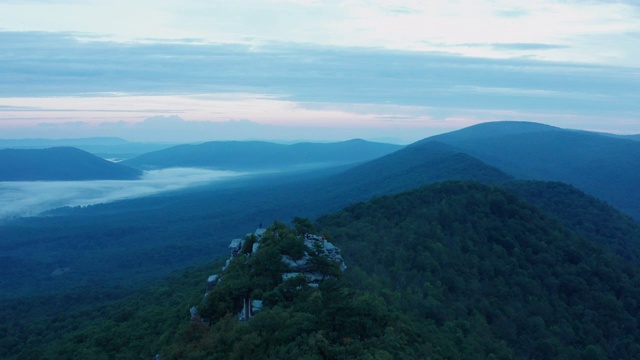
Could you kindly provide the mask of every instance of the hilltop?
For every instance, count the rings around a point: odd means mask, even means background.
[[[395,195],[382,197],[348,207],[340,212],[320,218],[317,227],[331,236],[333,242],[342,247],[345,260],[350,263],[352,280],[370,290],[393,293],[401,313],[416,322],[413,330],[420,339],[412,348],[422,350],[420,358],[544,358],[565,359],[588,358],[632,358],[639,350],[640,331],[637,326],[640,309],[634,299],[640,296],[640,274],[638,266],[602,251],[600,247],[579,237],[539,211],[508,192],[474,183],[446,182]]]
[[[93,180],[138,180],[143,173],[139,170],[105,160],[89,153],[72,147],[58,147],[45,149],[0,149],[0,181],[70,181]]]
[[[640,219],[640,192],[635,190],[640,181],[640,142],[622,137],[616,137],[590,132],[563,129],[541,124],[524,122],[491,122],[473,126],[460,130],[424,139],[414,145],[430,141],[439,141],[455,147],[466,153],[519,179],[558,181],[570,184],[607,202],[638,220]]]

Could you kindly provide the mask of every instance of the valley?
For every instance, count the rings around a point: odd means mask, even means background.
[[[262,171],[213,182],[204,182],[156,194],[81,207],[62,207],[34,217],[13,219],[0,224],[1,298],[4,310],[1,333],[12,334],[2,345],[2,356],[11,359],[35,350],[44,359],[69,354],[112,357],[125,353],[142,359],[161,351],[163,358],[189,358],[188,353],[220,357],[281,353],[286,358],[296,357],[285,345],[274,319],[293,319],[304,337],[310,355],[324,351],[332,357],[392,354],[414,359],[417,355],[438,358],[467,358],[473,354],[497,358],[595,358],[599,356],[624,358],[637,351],[640,338],[634,325],[640,318],[633,300],[638,294],[640,239],[639,211],[632,187],[640,173],[638,141],[521,122],[500,122],[481,125],[425,139],[404,147],[379,145],[360,141],[293,148],[288,157],[251,142],[242,158],[229,158],[224,151],[240,154],[235,143],[169,148],[124,162],[133,169],[199,166],[226,171]],[[361,301],[366,311],[341,303],[334,287],[301,293],[264,313],[245,328],[221,316],[211,329],[226,329],[226,338],[211,338],[214,331],[193,329],[188,325],[188,307],[202,294],[203,281],[227,253],[229,240],[261,224],[278,224],[298,217],[311,219],[315,228],[340,246],[348,268],[338,286]],[[308,323],[309,308],[316,297],[325,298],[322,309],[361,313],[359,320],[372,322],[367,331],[327,321],[333,314]],[[130,336],[132,330],[139,341],[134,344],[107,345],[97,339]],[[252,337],[254,345],[242,349],[232,346],[213,354],[214,343],[245,343]],[[271,338],[259,333],[260,326],[275,328]],[[146,329],[142,323],[156,320],[160,329]],[[54,330],[62,320],[54,314],[63,310],[68,321]],[[56,343],[44,333],[55,332],[64,341]]]

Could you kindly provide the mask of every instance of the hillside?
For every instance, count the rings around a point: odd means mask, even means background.
[[[0,149],[0,181],[68,181],[91,180],[130,180],[137,179],[142,175],[142,171],[108,161],[81,150],[69,147],[59,147],[46,149]]]
[[[295,175],[288,173],[236,179],[232,181],[170,195],[128,200],[85,208],[65,209],[50,213],[51,217],[25,219],[0,226],[0,237],[7,239],[0,246],[8,262],[27,262],[30,266],[18,268],[14,278],[0,278],[0,284],[6,290],[0,297],[13,297],[35,291],[59,291],[91,279],[114,283],[144,281],[153,276],[159,276],[172,270],[207,261],[212,255],[225,251],[226,242],[237,227],[290,218],[299,213],[311,218],[335,211],[354,202],[368,200],[373,196],[414,188],[425,184],[448,179],[468,179],[493,183],[510,179],[505,174],[443,144],[433,143],[419,148],[403,149],[369,163],[347,169],[326,169]],[[71,268],[52,283],[50,273],[59,268]],[[80,244],[76,239],[84,239]]]
[[[299,217],[291,228],[277,222],[263,233],[258,250],[253,246],[255,238],[249,235],[240,253],[223,266],[222,262],[190,274],[202,280],[199,285],[191,278],[161,286],[102,310],[91,324],[85,324],[65,336],[63,340],[35,350],[50,360],[74,354],[71,358],[105,356],[151,357],[157,352],[164,359],[227,359],[238,358],[265,359],[316,359],[359,358],[408,359],[632,359],[640,350],[640,306],[636,300],[640,294],[640,268],[577,236],[553,219],[504,190],[475,183],[445,182],[390,196],[378,197],[320,218],[314,227]],[[286,268],[285,255],[299,259],[305,232],[322,233],[339,248],[348,267],[342,275],[336,268],[314,287],[301,277],[283,277]],[[247,296],[264,300],[248,321],[238,320]],[[202,281],[211,273],[218,274],[223,273],[212,286]],[[198,302],[199,312],[189,320],[189,307]],[[74,316],[63,325],[73,328],[73,322],[83,323],[82,317]],[[200,295],[189,299],[183,294],[194,294],[199,286]],[[327,264],[318,258],[308,264]],[[206,287],[209,294],[200,302]],[[163,324],[161,328],[147,324]]]
[[[558,182],[530,181],[513,181],[502,184],[501,187],[511,192],[550,215],[560,220],[563,225],[582,238],[599,245],[617,255],[640,264],[640,225],[630,217],[620,212],[608,204],[594,197],[589,195],[570,185]]]
[[[141,155],[137,157],[123,162],[126,165],[142,169],[176,167],[203,167],[228,170],[244,171],[257,170],[292,169],[332,166],[367,161],[388,154],[401,148],[401,146],[388,144],[370,142],[362,140],[350,140],[336,143],[300,143],[289,145],[255,141],[226,141],[210,142],[194,145],[181,145]]]
[[[563,228],[559,223],[506,192],[477,184],[447,182],[351,206],[338,213],[320,218],[318,227],[343,249],[344,259],[351,265],[353,282],[370,290],[393,292],[402,312],[421,325],[414,330],[423,336],[420,343],[425,354],[436,358],[538,358],[542,359],[631,358],[638,354],[640,308],[635,300],[640,294],[639,268],[607,253]]]
[[[594,133],[561,129],[539,124],[518,122],[497,122],[482,124],[425,139],[418,143],[430,141],[440,141],[456,147],[467,153],[520,179],[559,181],[570,184],[607,202],[640,221],[640,192],[635,190],[640,182],[640,142]]]
[[[473,180],[489,184],[497,184],[513,179],[504,172],[460,151],[454,147],[440,142],[433,141],[410,145],[398,151],[352,168],[323,180],[316,191],[320,192],[322,196],[336,199],[348,199],[348,202],[342,202],[342,206],[357,201],[364,201],[376,195],[383,195],[416,188],[431,183],[447,180]],[[316,190],[313,186],[308,188]],[[336,209],[326,209],[332,211]]]
[[[511,179],[508,175],[448,145],[436,142],[423,142],[400,150],[379,159],[344,170],[325,169],[293,176],[289,174],[244,178],[176,194],[124,201],[85,208],[65,209],[51,213],[51,217],[25,219],[0,226],[0,237],[6,240],[0,246],[7,263],[24,263],[29,265],[13,269],[14,277],[0,278],[0,285],[6,290],[0,297],[11,298],[34,292],[56,292],[90,281],[121,284],[145,281],[191,265],[204,263],[213,256],[225,252],[227,240],[238,227],[289,218],[299,214],[312,218],[334,211],[355,202],[369,200],[372,196],[389,194],[448,179],[473,180],[503,186]],[[607,248],[616,253],[625,253],[630,257],[638,253],[637,225],[629,226],[616,211],[595,212],[583,195],[547,190],[534,192],[534,197],[563,205],[551,209],[546,213],[565,219],[582,219],[582,222],[564,222],[573,230],[593,231],[595,223],[602,229],[616,229],[610,233],[605,231],[592,241],[612,244]],[[52,282],[50,274],[58,268],[71,268]],[[565,194],[569,199],[563,202]],[[599,214],[586,216],[580,214]]]
[[[137,296],[117,302],[119,290],[103,291],[119,284],[138,287],[175,270],[207,262],[218,254],[227,253],[226,243],[242,229],[273,217],[283,219],[294,211],[306,216],[342,203],[329,204],[333,199],[320,201],[322,194],[308,193],[309,178],[296,179],[275,177],[269,181],[263,178],[249,187],[234,181],[224,188],[195,191],[191,194],[134,200],[73,211],[71,215],[25,220],[0,227],[6,276],[2,278],[3,293],[7,309],[13,309],[16,302],[21,304],[21,312],[5,312],[11,319],[9,333],[15,333],[12,341],[17,350],[40,339],[37,334],[69,334],[68,346],[79,348],[95,346],[96,351],[106,351],[109,338],[119,338],[132,329],[137,329],[136,341],[126,345],[139,350],[158,351],[158,344],[183,335],[170,335],[187,323],[165,324],[162,329],[143,325],[156,322],[151,318],[170,314],[174,320],[186,315],[189,305],[185,304],[181,310],[165,308],[138,308],[143,304],[152,302],[158,306],[168,301],[176,307],[173,293],[184,288],[160,283],[148,300]],[[589,241],[580,243],[580,249],[593,249],[592,243],[601,244],[613,252],[636,251],[637,225],[603,203],[563,184],[535,182],[500,183],[530,199],[536,200],[546,213],[558,216]],[[384,258],[424,249],[420,244],[404,244],[399,238],[409,226],[402,219],[421,206],[394,204],[376,225],[360,226],[356,220],[349,220],[352,213],[367,216],[382,200],[378,198],[368,203],[349,208],[339,218],[358,226],[357,235],[347,241],[335,236],[351,269],[362,276],[352,264],[360,248],[366,253],[373,252]],[[462,237],[471,239],[493,233],[484,227],[492,227],[491,212],[458,203],[447,198],[460,192],[456,187],[436,185],[427,193],[414,191],[397,197],[431,198],[441,206],[452,204],[451,214],[440,208],[436,219],[424,216],[414,226],[418,234],[406,232],[407,242],[432,237],[425,227],[441,222],[444,229],[453,220],[457,230],[478,231],[478,235],[465,233]],[[547,231],[559,236],[568,233],[559,224],[529,207],[528,212],[504,222],[511,224],[534,223],[540,217],[545,219],[537,238],[543,239]],[[77,314],[63,304],[72,303],[92,307],[87,295],[108,297],[111,309]],[[407,276],[423,276],[398,265],[396,270],[389,270],[383,260],[364,259],[364,263],[375,265],[381,276],[358,264],[385,284],[393,284],[383,273],[407,271]],[[405,332],[403,324],[401,335],[427,343],[426,339],[437,339],[444,347],[455,348],[446,335],[431,333],[425,336]],[[56,310],[68,312],[75,320],[62,323],[51,315],[41,319],[39,313]],[[368,239],[371,229],[395,244],[391,249]],[[638,273],[635,266],[618,259],[615,264],[605,263],[603,268],[625,266],[629,277]],[[202,294],[202,279],[214,268],[204,269],[198,286],[183,290]],[[397,310],[401,305],[382,293],[385,308]],[[519,207],[526,205],[494,188],[487,188]],[[443,249],[448,249],[460,237],[445,233]],[[551,253],[546,265],[559,264],[560,255]],[[335,225],[322,219],[323,231],[340,234],[326,225]],[[598,265],[599,257],[611,257],[604,251],[588,263]],[[523,229],[509,228],[509,234],[526,234]],[[74,295],[79,284],[86,284],[82,295]],[[482,190],[473,199],[483,199],[485,188],[475,185]],[[357,284],[372,283],[361,276],[355,280]],[[458,262],[457,258],[444,257],[447,264]],[[432,324],[414,325],[435,331]],[[363,285],[345,285],[361,292]],[[79,328],[72,323],[77,320],[87,325]],[[628,281],[614,274],[616,283]],[[123,351],[123,345],[108,351]],[[412,299],[411,294],[402,294],[403,298]],[[423,289],[422,284],[408,290]],[[98,292],[91,284],[100,284]],[[394,221],[385,231],[387,221]],[[442,270],[450,265],[439,264]],[[180,281],[185,285],[194,281]],[[210,206],[223,203],[224,207]],[[605,230],[598,234],[595,229]]]

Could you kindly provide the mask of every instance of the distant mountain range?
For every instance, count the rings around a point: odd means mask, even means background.
[[[64,147],[44,149],[0,149],[0,181],[30,181],[111,180],[132,180],[137,179],[142,175],[141,171],[108,161],[76,148]]]
[[[300,143],[288,145],[256,141],[220,141],[210,142],[194,145],[181,145],[141,155],[137,157],[123,162],[123,164],[141,169],[149,169],[175,167],[201,167],[240,171],[288,169],[290,170],[331,166],[362,162],[374,159],[403,148],[399,145],[376,143],[356,139],[347,141],[332,143]]]
[[[146,143],[130,142],[122,138],[110,137],[94,137],[92,138],[50,139],[0,139],[0,149],[44,149],[54,147],[74,147],[91,153],[106,159],[113,159],[120,160],[129,159],[147,152],[155,151],[173,146],[176,144],[156,143]]]
[[[138,331],[140,347],[147,350],[161,338],[186,343],[211,335],[192,346],[214,351],[208,344],[235,336],[250,342],[292,330],[290,324],[319,325],[315,310],[338,309],[346,315],[321,317],[333,321],[350,320],[317,333],[304,345],[325,344],[330,334],[334,353],[363,340],[370,341],[358,349],[395,349],[414,359],[418,353],[446,358],[633,358],[638,352],[638,297],[640,293],[640,224],[616,209],[638,217],[639,142],[625,138],[522,122],[502,122],[484,124],[429,138],[405,147],[389,148],[367,163],[351,149],[372,146],[359,141],[331,144],[281,145],[273,144],[248,142],[192,145],[151,154],[153,159],[135,166],[218,166],[238,169],[301,168],[330,163],[363,162],[356,165],[245,177],[172,194],[51,212],[44,217],[10,220],[0,226],[1,300],[23,305],[19,311],[5,305],[15,324],[27,323],[42,334],[59,328],[60,318],[42,320],[37,311],[65,312],[90,322],[76,337],[99,351],[114,338],[127,339],[130,331]],[[238,327],[232,317],[212,327],[227,330],[163,336],[185,328],[186,304],[171,304],[177,309],[170,324],[161,326],[161,334],[152,334],[146,325],[166,318],[167,312],[157,311],[155,299],[174,298],[176,288],[160,284],[161,295],[139,307],[114,305],[112,313],[97,310],[91,315],[68,307],[69,300],[90,309],[90,301],[63,295],[80,284],[108,290],[113,284],[135,286],[178,269],[211,263],[241,229],[299,216],[314,218],[346,207],[343,211],[319,218],[317,225],[341,246],[354,288],[367,293],[359,308],[335,307],[334,296],[316,296],[294,303],[305,311],[304,317],[284,314],[287,307],[276,308],[273,324],[259,328],[260,322]],[[32,169],[56,172],[91,169],[96,158],[76,149],[49,149],[38,161],[18,158],[16,154],[0,155],[0,163],[31,164]],[[191,284],[200,302],[204,277],[179,282]],[[373,319],[360,333],[349,326],[359,319]],[[128,322],[142,314],[153,314],[134,326]],[[451,179],[468,181],[446,182],[413,190],[424,185]],[[133,342],[112,347],[114,355]],[[59,299],[55,310],[49,298]],[[238,286],[239,295],[249,291]],[[277,298],[263,293],[266,300]],[[369,329],[381,330],[371,336]]]
[[[502,187],[506,187],[559,219],[573,231],[591,234],[592,241],[601,244],[612,252],[633,259],[639,258],[640,233],[637,224],[604,204],[576,189],[595,195],[590,191],[574,183],[575,187],[532,185],[528,181],[519,186],[511,185],[513,180],[524,178],[519,172],[505,171],[504,161],[483,161],[462,147],[444,143],[445,135],[429,138],[360,165],[337,168],[324,168],[294,175],[286,173],[250,178],[236,178],[232,181],[163,196],[130,200],[78,209],[65,209],[50,213],[57,218],[33,219],[34,225],[25,225],[24,230],[11,230],[11,237],[18,240],[17,249],[28,243],[38,243],[31,231],[33,227],[46,226],[49,234],[56,234],[54,242],[46,245],[65,250],[79,238],[94,238],[95,229],[103,229],[101,237],[95,239],[100,245],[90,245],[101,249],[101,256],[116,264],[124,258],[123,253],[130,257],[142,256],[152,250],[163,262],[139,265],[154,269],[145,273],[159,273],[207,259],[218,251],[226,249],[224,243],[240,227],[259,222],[269,223],[274,220],[285,220],[298,215],[313,218],[359,201],[366,201],[372,197],[413,189],[428,184],[451,179],[476,181]],[[615,143],[636,144],[630,141],[591,134],[584,134],[533,123],[498,123],[474,127],[450,134],[461,143],[466,137],[472,145],[474,137],[491,136],[490,127],[497,127],[498,139],[520,136],[554,134],[610,140]],[[121,263],[117,270],[121,273],[128,269],[134,274],[139,270],[134,263]],[[189,244],[178,257],[172,244],[179,243]],[[83,216],[83,226],[60,226],[64,223],[75,223],[76,216]],[[93,260],[79,267],[87,269],[95,265]],[[38,245],[34,245],[30,253],[39,253]],[[558,159],[550,156],[546,160],[552,164]],[[583,155],[591,157],[588,145]],[[0,226],[0,237],[8,236]],[[88,270],[72,275],[82,277]],[[202,253],[201,247],[208,248],[210,252]],[[633,162],[625,168],[633,170]],[[127,229],[124,233],[120,230],[107,231],[111,229]],[[139,243],[145,243],[143,248],[135,246]],[[132,224],[131,217],[139,219]],[[594,211],[583,212],[588,207]],[[60,255],[64,260],[71,257]]]
[[[640,219],[640,193],[637,189],[640,182],[640,142],[620,137],[613,137],[591,132],[568,130],[535,123],[519,122],[496,122],[477,125],[457,131],[428,138],[413,145],[436,140],[454,146],[462,151],[519,179],[527,179],[559,181],[571,184],[609,203],[632,216],[636,219]]]

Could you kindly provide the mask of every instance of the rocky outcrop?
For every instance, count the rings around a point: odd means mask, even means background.
[[[318,262],[313,259],[320,257],[337,264],[341,271],[345,271],[347,267],[340,253],[340,249],[324,238],[326,237],[308,233],[304,235],[304,243],[306,250],[303,257],[297,260],[287,255],[282,255],[282,262],[288,267],[288,271],[282,275],[282,279],[285,280],[299,276],[304,276],[310,286],[318,286],[320,282],[331,275],[324,273],[319,269]]]
[[[252,256],[259,254],[263,244],[263,240],[268,242],[267,246],[273,248],[274,244],[281,252],[281,261],[286,268],[281,277],[283,282],[293,278],[303,278],[310,287],[318,287],[323,280],[336,277],[338,273],[344,271],[347,267],[340,253],[340,249],[330,242],[323,236],[307,233],[292,237],[291,232],[287,236],[288,242],[284,242],[281,235],[276,230],[269,234],[268,241],[264,239],[268,229],[260,228],[252,233],[248,233],[244,239],[237,238],[232,240],[228,247],[231,253],[220,272],[210,275],[207,279],[205,296],[203,302],[207,297],[224,279],[224,275],[235,257],[246,257],[245,264],[249,263]],[[251,299],[248,291],[243,300],[243,306],[238,316],[238,320],[249,320],[254,314],[262,309],[263,304],[261,299]],[[198,309],[194,306],[191,310],[192,323],[196,319],[201,320],[197,315]],[[286,254],[303,253],[298,259]],[[285,243],[297,248],[297,250],[285,248]],[[304,244],[304,251],[300,250],[301,240]],[[275,263],[274,268],[278,267]]]

